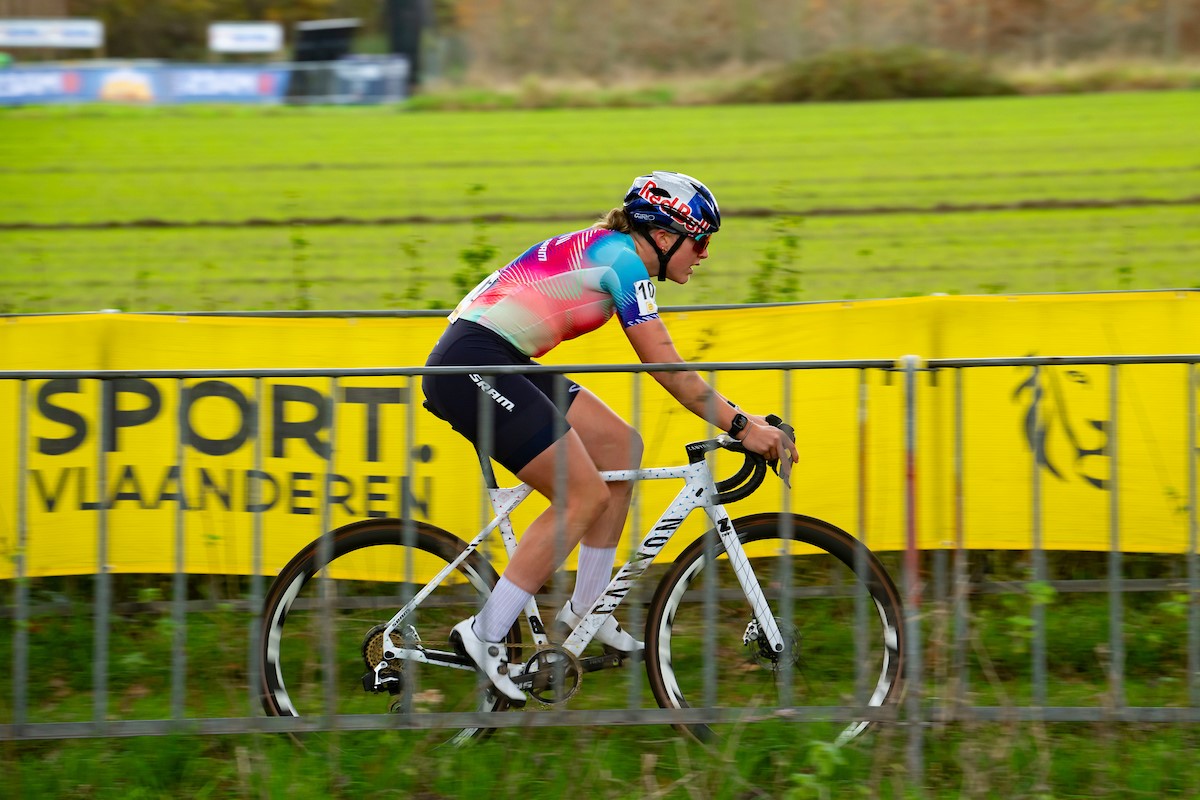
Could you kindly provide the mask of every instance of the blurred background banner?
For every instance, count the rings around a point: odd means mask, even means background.
[[[259,65],[110,63],[100,62],[65,65],[15,66],[0,72],[0,105],[12,105],[95,102],[161,104],[202,103],[280,103],[286,99],[303,102],[359,103],[392,102],[406,97],[409,66],[404,58],[382,56],[315,64],[277,63]],[[307,87],[301,93],[292,90],[297,83]]]
[[[281,51],[284,45],[284,34],[282,25],[272,22],[246,22],[228,23],[222,22],[209,25],[208,32],[209,51],[216,53],[275,53]]]
[[[420,408],[419,378],[383,377],[331,379],[124,379],[109,381],[28,381],[27,575],[95,573],[97,510],[106,506],[110,565],[115,572],[171,572],[177,511],[184,504],[188,572],[245,574],[250,570],[255,513],[264,521],[264,570],[272,575],[299,547],[321,534],[324,504],[334,526],[362,518],[412,515],[468,538],[481,527],[486,504],[473,451],[462,438]],[[887,371],[803,370],[786,375],[770,365],[781,361],[874,358],[912,354],[941,358],[1043,355],[1125,355],[1200,351],[1200,293],[1147,293],[1001,297],[942,297],[667,313],[669,327],[689,362],[758,361],[764,369],[717,374],[720,391],[754,412],[779,412],[797,427],[802,457],[789,507],[840,525],[881,551],[904,547],[904,380]],[[956,382],[963,381],[964,544],[973,549],[1028,549],[1031,544],[1033,479],[1040,480],[1044,543],[1048,549],[1103,550],[1109,546],[1113,490],[1110,439],[1119,429],[1121,548],[1136,552],[1185,552],[1187,545],[1187,371],[1180,365],[1123,367],[1117,391],[1121,419],[1111,419],[1110,367],[976,368],[922,375],[917,404],[919,536],[926,549],[955,545]],[[97,314],[10,318],[0,330],[0,361],[6,369],[243,369],[420,367],[445,325],[443,318],[253,318]],[[645,376],[615,373],[576,376],[642,432],[649,467],[683,462],[683,444],[713,434]],[[619,328],[611,324],[582,343],[564,342],[547,364],[626,364],[634,356]],[[19,384],[0,385],[0,440],[17,443]],[[665,480],[640,489],[643,527],[679,488]],[[732,508],[735,515],[780,509],[782,485],[773,479],[762,492]],[[17,503],[0,505],[0,554],[13,553]],[[102,406],[115,424],[105,443],[106,490],[100,497],[98,421]],[[17,458],[0,459],[0,497],[18,496]],[[514,520],[520,531],[543,506],[535,499]],[[0,577],[11,577],[11,559],[0,560]],[[256,452],[256,419],[261,419],[261,452]]]
[[[0,19],[0,47],[63,49],[101,49],[104,43],[104,24],[98,20],[90,19]]]
[[[287,65],[256,66],[190,65],[110,65],[94,65],[14,67],[0,74],[0,102],[8,105],[93,102],[160,103],[228,102],[243,103],[280,102],[285,95],[291,72]]]

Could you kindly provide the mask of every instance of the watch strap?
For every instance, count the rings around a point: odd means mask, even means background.
[[[738,413],[733,418],[727,432],[731,436],[736,439],[741,432],[745,429],[748,423],[748,419],[746,415],[742,413]]]

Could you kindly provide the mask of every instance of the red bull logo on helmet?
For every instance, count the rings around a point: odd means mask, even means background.
[[[708,223],[692,216],[692,209],[682,198],[672,195],[667,191],[659,187],[653,180],[648,178],[639,191],[639,196],[651,203],[662,208],[685,227],[688,233],[695,234],[705,231],[710,227]]]

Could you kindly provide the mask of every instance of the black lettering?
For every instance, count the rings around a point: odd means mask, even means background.
[[[624,598],[631,588],[627,586],[625,587],[618,587],[605,591],[604,595],[609,597],[620,598]]]
[[[136,501],[141,508],[145,509],[150,507],[144,498],[138,477],[133,465],[125,465],[114,489],[109,508],[113,508],[120,501]]]
[[[647,550],[654,549],[661,549],[669,541],[670,537],[669,535],[659,535],[648,537],[643,544],[643,548]]]
[[[234,386],[224,381],[208,380],[185,389],[183,393],[184,412],[187,434],[187,444],[202,453],[215,456],[227,455],[238,450],[255,431],[253,404]],[[209,397],[229,399],[237,408],[239,419],[237,430],[228,439],[210,439],[197,432],[191,418],[192,410],[199,400]]]
[[[379,406],[386,404],[399,404],[408,402],[408,390],[397,387],[350,387],[345,389],[344,398],[345,403],[360,403],[367,406],[366,444],[367,462],[380,462],[379,431]]]
[[[428,499],[432,492],[432,479],[428,477],[423,478],[423,484],[425,499],[418,498],[412,488],[413,479],[408,476],[403,476],[399,479],[401,495],[401,505],[399,516],[406,519],[413,516],[414,509],[420,516],[429,519],[429,508]]]
[[[245,482],[246,512],[263,512],[271,510],[278,501],[280,494],[278,481],[271,475],[265,472],[251,469],[245,472]],[[269,499],[263,499],[262,488],[265,484],[271,488],[271,495]]]
[[[164,502],[173,500],[181,504],[184,510],[189,510],[181,478],[181,469],[177,464],[168,468],[158,489],[155,502],[152,507],[157,509]]]
[[[99,500],[98,494],[96,500],[86,500],[86,488],[91,485],[88,481],[88,470],[83,467],[76,468],[78,476],[78,496],[80,499],[79,510],[98,510],[102,508],[102,504]]]
[[[388,495],[381,493],[372,491],[373,484],[387,484],[389,480],[388,476],[372,475],[368,475],[365,479],[364,491],[365,495],[366,516],[369,518],[385,518],[389,516],[386,511],[378,509],[372,507],[372,503],[378,501],[387,501]]]
[[[47,493],[41,470],[37,469],[29,470],[32,476],[45,509],[50,512],[54,511],[66,485],[68,474],[73,468],[60,470],[53,492]]]
[[[272,455],[277,458],[284,458],[284,440],[295,438],[304,440],[314,453],[325,459],[330,458],[330,446],[318,438],[319,432],[328,426],[329,415],[329,405],[326,397],[316,390],[303,386],[282,384],[274,387],[272,402]],[[311,406],[313,410],[313,416],[308,419],[300,421],[285,421],[285,408],[288,403],[301,403]]]
[[[231,510],[231,490],[233,482],[233,470],[225,469],[225,484],[223,488],[217,485],[206,468],[200,468],[199,473],[201,481],[199,504],[200,509],[207,509],[207,498],[209,494],[216,494],[225,510]]]
[[[308,472],[294,472],[290,474],[289,493],[292,499],[292,504],[289,513],[301,515],[312,515],[316,509],[296,505],[296,499],[309,498],[314,497],[311,489],[300,488],[298,484],[302,481],[309,481],[313,479],[313,474]]]
[[[54,395],[62,393],[79,394],[79,381],[75,379],[53,379],[42,385],[38,391],[37,402],[38,413],[47,419],[67,426],[73,430],[70,435],[60,438],[38,437],[38,452],[45,455],[60,455],[68,453],[79,447],[87,437],[88,423],[78,412],[51,404],[51,399]]]
[[[118,432],[120,428],[133,427],[147,423],[155,418],[161,410],[161,395],[157,387],[145,379],[135,378],[122,378],[103,382],[104,390],[104,416],[110,421],[105,434],[105,452],[115,452],[119,450]],[[120,410],[117,398],[118,394],[136,394],[145,398],[146,402],[145,406],[130,410]]]
[[[335,504],[341,505],[347,514],[353,516],[357,516],[356,512],[351,508],[347,501],[353,496],[353,485],[351,480],[345,476],[338,474],[330,474],[328,477],[328,492],[327,501],[331,506]],[[344,494],[335,490],[335,484],[339,484],[347,489]]]

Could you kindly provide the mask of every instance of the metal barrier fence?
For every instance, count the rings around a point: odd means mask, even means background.
[[[989,358],[811,361],[658,365],[308,370],[57,371],[0,371],[0,382],[19,382],[19,437],[11,444],[18,475],[15,500],[17,527],[11,607],[5,610],[12,643],[12,702],[10,719],[0,723],[0,740],[158,735],[177,732],[214,734],[239,732],[541,726],[606,724],[722,723],[773,718],[803,721],[845,721],[868,718],[903,726],[907,734],[909,770],[919,780],[923,770],[924,737],[931,724],[998,721],[1200,723],[1200,556],[1197,508],[1197,398],[1200,393],[1200,355],[1150,356]],[[32,609],[24,555],[31,533],[28,520],[29,382],[59,379],[106,381],[129,378],[184,380],[216,378],[255,378],[258,397],[265,378],[323,378],[335,389],[340,379],[375,376],[404,377],[415,392],[423,374],[507,373],[630,373],[635,389],[642,373],[688,369],[710,374],[750,370],[778,372],[782,378],[784,406],[791,396],[793,372],[834,370],[857,371],[861,377],[877,371],[901,374],[904,382],[904,489],[905,545],[899,579],[905,603],[907,693],[902,708],[866,709],[860,705],[816,707],[702,707],[672,710],[636,707],[636,670],[631,671],[630,707],[612,710],[550,710],[537,714],[421,713],[362,716],[332,714],[303,718],[266,718],[257,711],[255,647],[263,600],[262,526],[255,515],[253,573],[244,606],[255,617],[249,632],[247,714],[235,717],[186,717],[183,698],[188,690],[186,654],[187,614],[205,609],[203,602],[188,601],[183,563],[184,523],[181,503],[175,526],[176,559],[172,597],[171,717],[162,719],[113,719],[109,682],[111,659],[109,632],[114,608],[112,578],[106,566],[109,532],[105,502],[96,509],[98,572],[94,580],[91,720],[55,722],[33,720],[28,701],[30,682],[44,679],[30,665],[31,620],[56,609]],[[1064,366],[1105,366],[1109,372],[1109,453],[1111,460],[1107,580],[1049,581],[1041,528],[1043,494],[1036,448],[1030,458],[1032,550],[1029,580],[1006,583],[974,583],[969,579],[970,555],[964,544],[964,386],[968,372],[998,367],[1048,368]],[[971,636],[970,597],[1001,593],[1025,593],[1034,585],[1048,585],[1059,592],[1105,592],[1108,598],[1107,697],[1098,705],[1056,705],[1049,703],[1045,606],[1034,602],[1029,634],[1030,696],[1028,704],[981,705],[971,702],[967,650]],[[1187,466],[1182,500],[1187,516],[1186,574],[1177,578],[1129,579],[1123,571],[1119,445],[1125,440],[1118,399],[1123,371],[1145,365],[1179,365],[1179,391],[1186,394],[1186,418],[1178,428]],[[1185,596],[1187,626],[1186,703],[1131,706],[1126,700],[1125,604],[1127,592],[1172,591]],[[918,545],[918,410],[922,401],[922,375],[934,375],[953,386],[954,515],[957,538],[951,551],[935,549],[924,568]],[[949,644],[925,635],[932,618],[948,619]],[[97,497],[105,498],[106,452],[98,446]],[[932,656],[952,679],[938,687],[925,664]],[[102,391],[98,410],[101,436],[113,425]],[[262,468],[261,425],[255,425],[255,464]],[[860,393],[858,413],[864,429],[870,413],[864,393]],[[182,459],[185,421],[181,411],[176,449]],[[322,530],[329,530],[328,502],[322,504]],[[330,462],[338,452],[330,424]],[[638,428],[642,415],[635,401],[633,427]],[[1033,395],[1033,421],[1039,416],[1039,396]],[[927,597],[926,575],[932,575],[933,598]],[[634,529],[640,513],[634,501]],[[866,489],[860,480],[860,503]]]

